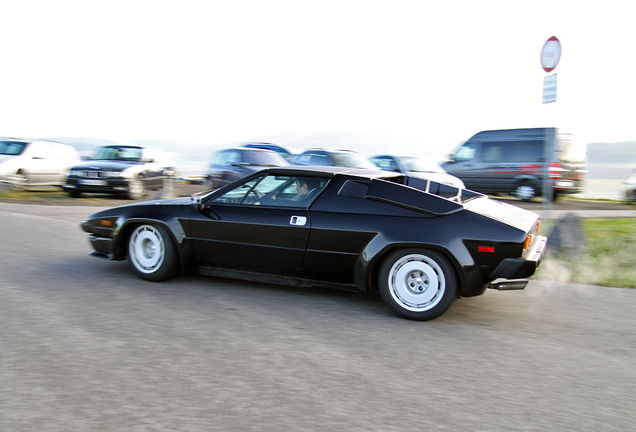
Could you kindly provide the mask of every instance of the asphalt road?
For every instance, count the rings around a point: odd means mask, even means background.
[[[634,431],[636,422],[636,290],[562,284],[533,280],[523,292],[487,292],[484,296],[459,300],[443,317],[429,323],[413,322],[392,316],[377,294],[361,294],[319,289],[301,289],[209,278],[191,274],[158,285],[136,278],[126,262],[110,262],[89,256],[90,246],[77,224],[97,208],[41,206],[0,203],[0,431],[415,431]]]

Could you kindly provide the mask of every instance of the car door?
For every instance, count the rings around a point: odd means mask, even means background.
[[[263,271],[264,266],[275,273],[277,269],[300,269],[306,251],[310,229],[310,221],[308,209],[292,202],[289,196],[293,186],[290,178],[261,175],[257,177],[252,177],[233,189],[213,196],[207,201],[202,209],[192,217],[190,227],[194,253],[201,265],[224,266],[242,270]]]
[[[25,163],[29,178],[29,182],[32,184],[50,184],[56,182],[58,175],[58,169],[54,152],[54,150],[51,144],[46,142],[35,142],[30,145],[28,149],[28,158]]]
[[[163,169],[159,161],[159,157],[156,150],[151,148],[144,148],[142,151],[142,156],[140,162],[143,166],[142,171],[146,180],[146,187],[151,188],[158,188],[162,186],[163,182]]]

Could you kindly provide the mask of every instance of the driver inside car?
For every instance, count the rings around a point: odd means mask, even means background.
[[[296,188],[298,195],[292,199],[295,201],[303,201],[311,199],[320,189],[320,184],[318,179],[308,178],[298,178],[296,181]]]

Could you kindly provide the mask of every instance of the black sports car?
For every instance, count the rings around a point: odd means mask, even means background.
[[[540,218],[534,213],[489,198],[482,194],[396,173],[340,167],[280,167],[265,169],[205,195],[130,204],[99,212],[81,224],[97,254],[115,260],[123,260],[128,256],[134,270],[144,279],[158,281],[170,278],[186,267],[198,267],[202,274],[301,286],[330,286],[363,291],[379,290],[388,307],[402,317],[418,320],[434,319],[444,313],[457,298],[481,295],[487,288],[506,289],[523,289],[542,260],[547,238],[538,234]]]

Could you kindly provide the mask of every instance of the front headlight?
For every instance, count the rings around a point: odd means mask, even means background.
[[[81,171],[79,170],[75,170],[71,169],[69,172],[70,177],[71,176],[75,176],[79,177],[81,175]]]
[[[133,177],[131,172],[127,170],[122,170],[124,171],[107,171],[106,170],[105,175],[110,178],[129,178]]]

